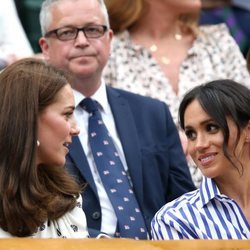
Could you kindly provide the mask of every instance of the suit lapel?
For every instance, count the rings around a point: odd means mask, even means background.
[[[142,176],[141,153],[140,146],[138,138],[134,119],[130,108],[126,100],[120,96],[119,92],[111,88],[107,87],[107,94],[109,102],[114,118],[117,131],[119,135],[125,156],[131,178],[133,183],[133,187],[139,203],[142,205],[143,203],[143,195]],[[78,137],[72,137],[72,143],[70,146],[70,155],[80,172],[83,177],[86,181],[91,187],[97,195],[96,186],[84,151],[82,147]]]
[[[79,170],[81,174],[86,181],[92,188],[97,195],[97,190],[94,181],[85,153],[82,147],[79,139],[77,135],[76,137],[72,137],[72,143],[70,146],[70,148],[69,153],[74,162]]]
[[[141,155],[140,146],[137,134],[138,134],[136,128],[132,113],[130,108],[126,100],[120,96],[120,94],[115,90],[107,87],[107,93],[109,102],[114,118],[117,131],[120,138],[123,149],[128,167],[131,178],[132,178],[133,186],[135,192],[138,200],[141,205],[143,204],[143,197],[142,176]]]

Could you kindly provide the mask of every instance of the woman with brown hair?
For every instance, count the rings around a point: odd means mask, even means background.
[[[59,70],[38,59],[23,59],[7,67],[0,75],[0,136],[1,140],[0,147],[0,238],[11,237],[26,237],[55,238],[59,237],[66,238],[83,238],[88,236],[85,218],[81,205],[80,188],[64,169],[65,157],[68,152],[68,147],[72,140],[72,136],[78,135],[79,131],[73,116],[74,106],[74,98],[69,82],[69,77]]]
[[[250,79],[246,67],[246,62],[233,38],[232,38],[224,24],[209,26],[198,26],[198,21],[201,5],[201,0],[184,0],[180,1],[172,0],[105,0],[109,12],[111,27],[115,33],[112,45],[112,49],[108,64],[104,73],[106,83],[112,86],[128,90],[140,94],[157,98],[167,103],[174,119],[177,125],[178,108],[181,100],[186,91],[204,82],[221,78],[230,78],[250,86]],[[200,185],[201,175],[197,168],[190,164],[191,174],[196,185]]]

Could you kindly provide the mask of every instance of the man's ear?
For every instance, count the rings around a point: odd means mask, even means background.
[[[110,42],[112,41],[114,33],[112,29],[110,29],[108,30],[109,34],[109,38]]]
[[[49,46],[48,42],[45,37],[41,37],[39,40],[39,44],[43,54],[45,60],[48,61],[49,61]]]

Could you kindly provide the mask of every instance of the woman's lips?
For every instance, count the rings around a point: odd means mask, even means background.
[[[205,154],[198,157],[198,159],[202,166],[206,166],[210,164],[212,163],[210,162],[213,162],[217,153],[211,153],[209,154]]]

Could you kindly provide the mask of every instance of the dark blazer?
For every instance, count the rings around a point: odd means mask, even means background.
[[[125,91],[107,87],[108,100],[112,110],[116,126],[122,145],[133,184],[134,191],[145,219],[146,224],[150,234],[150,224],[153,216],[164,204],[195,188],[191,180],[191,178],[176,128],[173,122],[169,111],[166,105],[162,102],[151,98],[138,95]],[[96,188],[86,157],[78,137],[74,137],[69,152],[66,165],[70,173],[81,183],[88,183],[82,195],[83,197],[83,209],[86,215],[89,232],[91,237],[95,237],[100,232],[101,220],[101,210]]]

